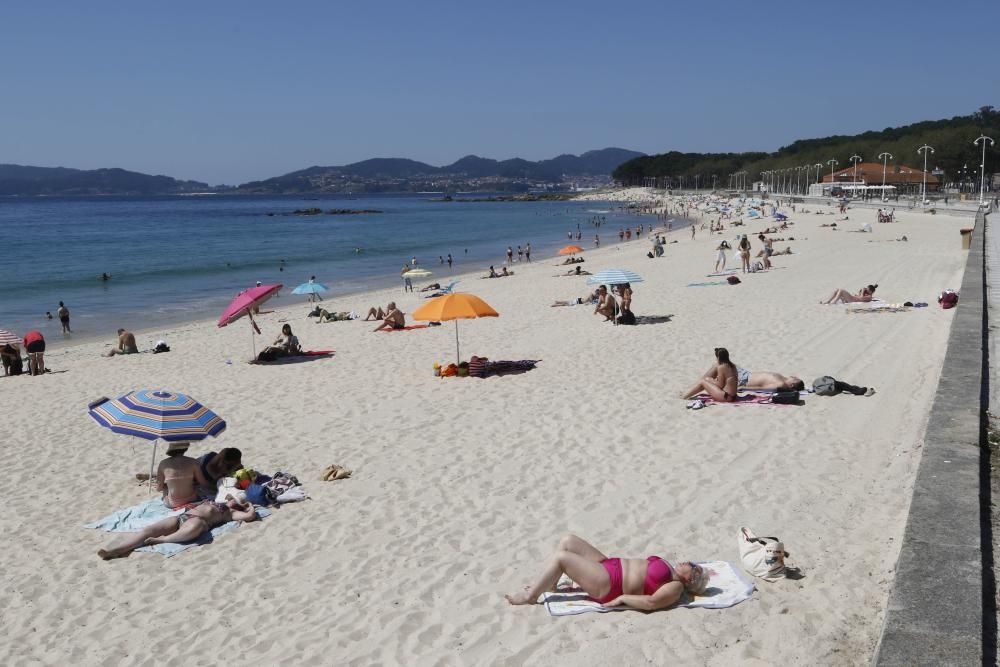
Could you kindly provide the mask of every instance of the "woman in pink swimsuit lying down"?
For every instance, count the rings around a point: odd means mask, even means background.
[[[703,593],[710,577],[705,569],[691,562],[682,562],[674,566],[656,555],[642,559],[609,558],[589,543],[573,534],[561,538],[556,551],[550,559],[538,581],[520,594],[505,596],[509,603],[515,605],[534,604],[542,592],[553,590],[564,572],[591,597],[607,607],[624,606],[646,611],[653,611],[669,607],[678,601],[685,590],[694,594]]]

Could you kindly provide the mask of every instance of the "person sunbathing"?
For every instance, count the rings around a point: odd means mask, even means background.
[[[803,380],[796,376],[791,375],[787,376],[774,372],[751,372],[745,369],[737,368],[737,381],[740,388],[765,390],[782,391],[802,391],[805,386]]]
[[[842,288],[835,290],[831,296],[825,301],[819,302],[824,305],[845,303],[866,302],[872,301],[873,295],[878,285],[874,284],[863,288],[855,295]]]
[[[551,307],[568,306],[596,303],[599,298],[599,290],[596,290],[585,297],[576,299],[572,301],[556,300]]]
[[[425,287],[420,290],[421,292],[434,291],[442,289],[439,283],[433,283]]]
[[[301,352],[301,347],[298,338],[292,332],[290,324],[285,323],[281,329],[281,333],[270,346],[260,353],[265,359],[271,356],[275,358],[297,354]]]
[[[714,349],[716,363],[708,369],[701,379],[681,396],[686,400],[691,399],[700,394],[706,393],[716,400],[723,402],[731,402],[736,400],[741,370],[730,360],[728,349],[719,347]]]
[[[241,521],[248,522],[256,520],[257,516],[252,504],[229,498],[225,503],[207,502],[185,510],[180,514],[166,518],[154,523],[137,533],[131,533],[121,541],[113,546],[100,550],[96,553],[105,560],[123,557],[142,546],[170,543],[182,543],[194,541],[213,528],[232,521]]]
[[[570,270],[563,274],[557,274],[553,277],[577,276],[586,275],[591,275],[591,272],[582,270],[581,266],[576,266],[575,268]]]
[[[704,593],[709,581],[709,572],[700,565],[687,561],[672,565],[659,556],[649,556],[645,559],[609,557],[581,538],[574,535],[566,535],[559,542],[555,553],[551,556],[538,580],[520,593],[504,595],[511,605],[535,604],[542,592],[554,590],[561,575],[566,574],[592,598],[606,607],[620,606],[647,611],[664,609],[677,603],[685,591],[694,594]]]
[[[380,320],[385,318],[388,311],[384,311],[380,306],[376,307],[371,307],[363,321],[369,321],[373,319],[378,319]]]
[[[384,320],[374,331],[379,331],[385,329],[399,330],[405,328],[405,319],[403,314],[396,306],[394,302],[388,303],[388,310],[385,314]]]
[[[352,320],[351,313],[347,311],[332,312],[332,313],[324,309],[319,309],[317,323],[324,323],[336,321]],[[314,316],[311,313],[310,316]]]
[[[110,357],[117,355],[133,354],[138,353],[138,350],[134,335],[132,333],[120,328],[117,331],[118,337],[117,342],[117,346],[103,356]]]

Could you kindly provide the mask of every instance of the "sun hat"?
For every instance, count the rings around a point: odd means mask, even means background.
[[[190,446],[190,442],[169,442],[166,453],[169,455],[173,453],[180,452],[186,452]]]

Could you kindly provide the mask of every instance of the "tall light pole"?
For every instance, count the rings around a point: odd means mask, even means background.
[[[817,169],[817,173],[816,180],[817,183],[821,183],[820,174],[821,171],[823,166],[822,163],[817,163],[814,165]]]
[[[834,170],[836,165],[840,163],[835,159],[831,159],[826,162],[830,165],[831,173],[831,196],[833,192],[833,187],[835,179],[834,178]]]
[[[858,164],[863,158],[859,155],[855,154],[850,157],[850,159],[854,164],[854,190],[851,194],[856,197],[857,191],[857,182],[858,184],[857,170]]]
[[[985,203],[985,153],[987,146],[987,141],[991,147],[995,144],[993,139],[984,135],[982,135],[974,141],[974,145],[978,145],[982,141],[982,159],[980,167],[981,174],[980,207]]]
[[[923,153],[924,161],[921,195],[921,205],[923,206],[926,199],[926,186],[927,164],[927,152],[934,153],[934,149],[926,144],[917,149],[918,153]]]
[[[883,159],[883,168],[882,191],[882,199],[885,200],[886,196],[885,188],[886,182],[887,159],[893,159],[893,156],[889,152],[884,152],[879,155],[879,158]]]

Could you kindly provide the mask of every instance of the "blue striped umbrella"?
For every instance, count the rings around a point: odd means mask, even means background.
[[[99,423],[117,433],[135,436],[148,440],[187,441],[201,440],[211,436],[216,436],[226,428],[226,422],[213,412],[193,399],[183,394],[161,390],[144,389],[131,392],[117,399],[105,400],[90,406],[89,414]]]
[[[631,271],[623,269],[607,269],[598,272],[587,278],[587,284],[601,284],[618,285],[628,283],[639,283],[644,281],[638,274]]]

